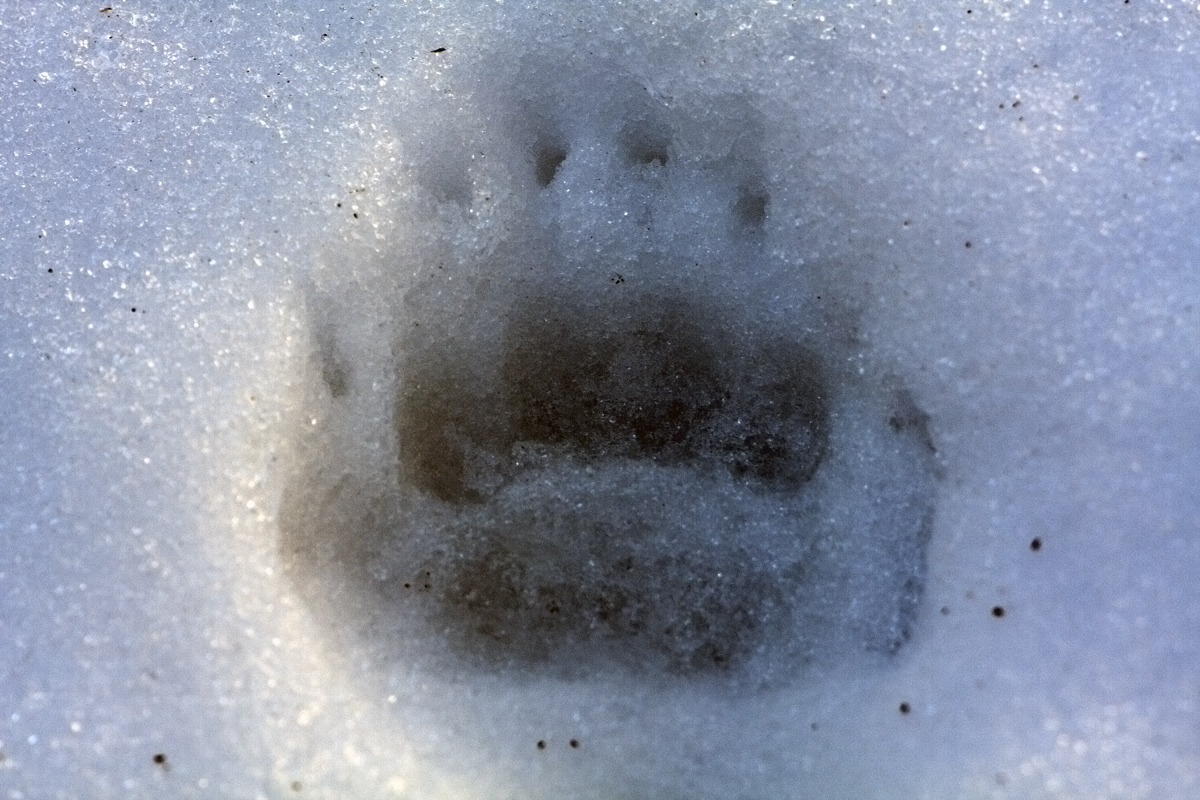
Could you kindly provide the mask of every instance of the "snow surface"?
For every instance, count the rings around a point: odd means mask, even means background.
[[[1190,797],[1200,790],[1200,489],[1200,268],[1200,8],[1169,2],[1021,3],[517,2],[376,5],[6,5],[0,15],[0,609],[0,794],[6,797],[1109,798]],[[753,363],[757,331],[772,330],[819,352],[830,381],[841,466],[814,476],[830,519],[917,520],[934,473],[927,549],[898,571],[924,577],[913,629],[892,655],[862,656],[863,633],[899,600],[877,587],[894,577],[886,537],[848,540],[835,599],[792,639],[839,651],[777,681],[770,670],[688,674],[594,662],[575,674],[447,656],[453,632],[412,634],[400,606],[361,586],[405,564],[404,543],[435,534],[438,507],[404,516],[415,538],[386,538],[362,559],[355,519],[387,519],[405,463],[396,406],[430,346],[452,341],[458,368],[486,384],[510,310],[524,298],[655,298],[667,290],[713,301],[740,363]],[[712,490],[664,525],[737,538],[793,513],[717,469]],[[887,413],[926,427],[938,454],[928,475],[909,443],[888,449]],[[570,463],[556,474],[557,502],[589,497]],[[475,478],[486,488],[510,474],[484,456]],[[641,468],[598,467],[612,485],[634,484]]]

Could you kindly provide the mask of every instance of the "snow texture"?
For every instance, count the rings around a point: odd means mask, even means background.
[[[0,21],[0,798],[310,797],[327,798],[1119,798],[1188,797],[1200,792],[1200,309],[1200,10],[1167,2],[548,2],[285,4],[8,5]]]

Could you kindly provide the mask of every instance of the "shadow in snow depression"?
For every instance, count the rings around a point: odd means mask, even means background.
[[[679,112],[621,83],[612,102],[586,113],[553,100],[538,115],[526,114],[505,150],[516,191],[527,196],[530,229],[487,259],[487,289],[446,298],[432,282],[413,284],[383,328],[396,332],[388,374],[369,375],[353,361],[353,344],[339,343],[337,314],[316,319],[309,401],[325,422],[297,434],[297,464],[282,501],[281,552],[301,594],[336,628],[362,638],[399,662],[418,662],[513,674],[584,678],[616,672],[761,685],[796,679],[810,663],[896,652],[913,632],[925,577],[925,547],[933,514],[935,456],[927,419],[895,376],[873,366],[851,334],[822,319],[782,326],[710,293],[689,277],[704,266],[671,229],[670,209],[707,203],[701,236],[722,262],[765,263],[763,243],[771,233],[771,183],[744,126],[732,127],[721,159],[691,153],[675,134]],[[639,231],[596,246],[605,252],[578,253],[571,189],[583,184],[609,192],[608,206],[636,218]],[[469,175],[453,169],[443,143],[417,171],[440,214],[473,203]],[[371,382],[392,387],[385,413],[362,413]]]

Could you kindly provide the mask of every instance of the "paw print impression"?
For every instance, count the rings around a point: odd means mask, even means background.
[[[506,113],[488,117],[485,132],[458,126],[413,152],[413,173],[428,195],[430,251],[396,258],[415,274],[391,307],[388,369],[353,364],[353,345],[339,342],[336,321],[320,325],[320,358],[313,385],[326,388],[328,413],[345,415],[345,434],[324,439],[284,500],[281,543],[294,575],[310,596],[353,596],[362,627],[402,658],[426,652],[431,664],[506,674],[590,678],[621,674],[765,684],[800,679],[809,664],[897,652],[912,634],[923,589],[936,460],[929,423],[898,376],[873,363],[848,323],[822,311],[806,274],[796,272],[787,303],[760,288],[787,264],[773,250],[772,194],[781,176],[771,174],[754,105],[737,95],[680,103],[613,69],[599,69],[557,93],[548,75],[496,77]]]

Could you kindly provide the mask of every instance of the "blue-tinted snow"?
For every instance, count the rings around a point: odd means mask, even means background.
[[[346,4],[325,8],[37,4],[0,13],[0,392],[0,541],[0,791],[11,797],[311,796],[402,797],[1184,797],[1200,782],[1197,453],[1199,121],[1195,8],[1136,0],[1132,4],[934,4],[915,9],[816,3],[652,4]],[[900,374],[930,419],[943,464],[921,629],[893,667],[823,674],[785,693],[731,697],[690,687],[535,685],[376,670],[369,647],[344,646],[297,596],[279,561],[276,515],[316,346],[313,318],[339,322],[348,366],[361,376],[387,370],[390,344],[368,334],[419,269],[402,256],[435,252],[470,263],[534,211],[510,205],[464,217],[478,190],[509,187],[505,166],[470,162],[472,147],[504,151],[488,132],[519,115],[510,76],[530,74],[547,84],[554,59],[572,59],[553,92],[588,92],[587,63],[604,64],[695,122],[696,148],[723,125],[721,97],[751,108],[773,178],[769,218],[777,259],[812,269],[853,318],[874,359]],[[774,272],[726,281],[731,298],[788,296],[796,285]],[[682,248],[704,235],[705,193],[677,216]],[[565,218],[571,231],[614,211],[603,191],[591,211]],[[372,284],[393,263],[389,293]]]

